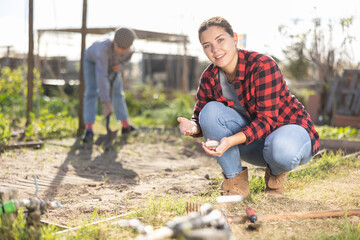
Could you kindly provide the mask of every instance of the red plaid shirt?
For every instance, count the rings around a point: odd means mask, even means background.
[[[235,78],[232,82],[241,104],[246,110],[247,115],[252,120],[250,124],[240,130],[246,135],[246,140],[245,145],[265,137],[278,128],[284,125],[291,124],[297,124],[305,128],[309,134],[312,145],[312,155],[316,154],[319,149],[319,136],[310,118],[310,115],[305,111],[304,107],[289,91],[282,74],[275,61],[271,58],[253,51],[239,50],[237,55],[239,56]],[[206,104],[211,101],[218,101],[229,107],[234,107],[234,102],[225,98],[222,94],[222,90],[218,76],[219,68],[212,64],[202,73],[200,84],[197,93],[197,101],[192,119],[198,124],[199,113]],[[193,137],[202,137],[201,133]]]

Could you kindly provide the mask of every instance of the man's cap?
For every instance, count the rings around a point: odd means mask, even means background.
[[[133,42],[136,37],[136,36],[135,32],[131,29],[122,27],[116,30],[113,42],[119,47],[122,48],[129,48],[133,43]]]

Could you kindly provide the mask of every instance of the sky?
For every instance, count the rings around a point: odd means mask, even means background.
[[[246,33],[246,49],[252,50],[275,56],[281,59],[281,54],[287,43],[285,39],[279,34],[278,28],[281,24],[290,27],[293,32],[304,32],[312,27],[314,18],[320,18],[324,26],[331,24],[334,28],[334,44],[340,44],[343,39],[339,22],[341,18],[353,17],[352,29],[351,34],[358,39],[353,43],[354,61],[360,61],[359,55],[360,51],[360,0],[303,0],[299,1],[289,0],[255,0],[251,1],[235,0],[184,0],[180,1],[164,0],[130,0],[126,1],[116,0],[88,0],[87,27],[112,27],[125,26],[137,29],[187,35],[189,38],[188,53],[203,59],[205,55],[198,40],[197,31],[200,24],[205,20],[214,16],[221,16],[227,19],[233,27],[234,31],[240,34]],[[37,30],[53,28],[80,28],[82,21],[82,0],[34,0],[34,28],[35,54],[37,54]],[[26,53],[28,46],[28,0],[0,0],[0,27],[1,31],[0,44],[0,57],[4,56],[5,46],[11,45],[16,53]],[[48,56],[55,55],[64,55],[71,59],[79,59],[81,38],[79,34],[75,35],[55,35],[49,34],[41,37],[40,54]],[[174,44],[167,45],[137,41],[134,48],[140,51],[179,53],[183,51],[182,47]],[[100,36],[88,36],[86,45],[89,46],[93,41],[111,38],[111,34]]]

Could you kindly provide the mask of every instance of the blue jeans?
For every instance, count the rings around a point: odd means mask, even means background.
[[[237,145],[230,148],[220,157],[215,157],[222,169],[226,177],[230,178],[235,176],[242,171],[242,167],[241,160],[257,166],[269,166],[270,170],[273,175],[278,175],[284,172],[290,171],[300,165],[307,164],[312,158],[312,147],[309,135],[305,129],[298,125],[292,124],[280,127],[264,138],[253,142],[247,145]],[[205,139],[216,140],[220,141],[224,137],[228,137],[238,133],[240,129],[247,125],[251,122],[232,108],[226,106],[219,102],[214,101],[206,104],[200,113],[199,118],[199,122]]]
[[[96,77],[95,67],[95,63],[92,62],[85,59],[84,62],[84,75],[85,83],[84,106],[84,119],[85,123],[94,123],[97,112],[98,104],[98,87]],[[113,110],[115,114],[117,120],[128,120],[128,111],[126,103],[124,98],[124,94],[122,84],[122,78],[120,73],[111,73],[116,75],[113,85],[112,98],[112,102]],[[110,73],[109,77],[112,75]]]

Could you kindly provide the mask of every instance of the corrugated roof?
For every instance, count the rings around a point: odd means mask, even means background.
[[[142,39],[152,41],[170,42],[173,43],[188,43],[188,37],[185,35],[175,34],[165,33],[150,31],[143,30],[133,29],[136,33],[138,39]],[[40,35],[45,32],[58,32],[77,33],[81,33],[83,29],[79,28],[64,28],[62,29],[39,29],[38,31],[39,35]],[[87,34],[104,34],[112,32],[116,30],[118,28],[111,27],[107,27],[109,28],[87,28],[86,30]]]

